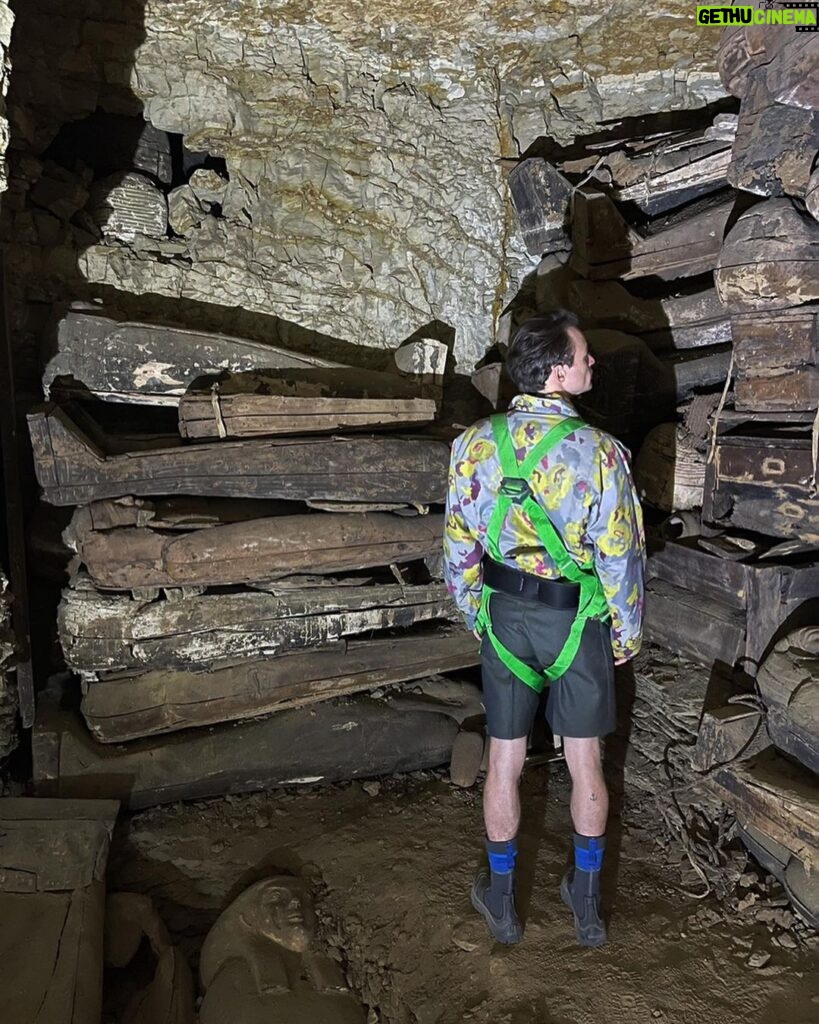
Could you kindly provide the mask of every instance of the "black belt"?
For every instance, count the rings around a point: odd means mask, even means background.
[[[482,562],[484,582],[494,590],[528,600],[533,600],[555,609],[564,610],[575,610],[579,607],[580,586],[574,583],[546,579],[522,572],[485,557]]]

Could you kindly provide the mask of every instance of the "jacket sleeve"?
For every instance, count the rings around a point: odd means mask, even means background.
[[[644,597],[645,543],[641,508],[632,479],[625,450],[610,437],[604,436],[596,456],[595,479],[596,499],[591,506],[587,534],[594,547],[595,567],[604,589],[611,614],[612,649],[615,660],[633,658],[641,647]]]
[[[469,524],[464,510],[467,481],[458,469],[462,464],[462,438],[458,438],[454,444],[449,469],[444,531],[444,574],[448,589],[464,618],[469,629],[474,629],[481,596],[483,548]]]

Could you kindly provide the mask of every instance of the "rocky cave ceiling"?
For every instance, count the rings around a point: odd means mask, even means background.
[[[596,0],[427,0],[414,4],[387,0],[160,0],[121,5],[117,15],[101,0],[80,0],[69,17],[57,0],[28,0],[17,18],[25,22],[16,66],[24,80],[18,128],[34,142],[43,125],[53,134],[60,107],[66,121],[98,109],[123,109],[130,89],[146,119],[161,129],[184,135],[186,147],[224,157],[230,179],[219,215],[191,225],[173,253],[119,244],[74,245],[78,270],[86,280],[129,292],[181,297],[269,314],[341,340],[390,348],[433,321],[452,326],[459,369],[469,369],[492,343],[499,313],[533,266],[517,236],[504,180],[503,159],[516,159],[542,136],[563,143],[624,117],[707,105],[724,95],[714,64],[719,31],[696,26],[691,0],[671,0],[652,6]],[[71,264],[70,244],[51,258],[53,267]],[[60,82],[56,103],[43,84],[57,74]]]

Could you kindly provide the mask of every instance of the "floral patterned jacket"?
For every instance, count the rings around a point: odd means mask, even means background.
[[[530,482],[536,498],[541,502],[572,555],[581,563],[593,558],[612,616],[612,646],[614,659],[631,658],[640,650],[644,599],[645,545],[641,510],[629,470],[627,450],[611,436],[589,425],[569,435],[543,460]],[[481,594],[483,543],[502,476],[489,420],[484,420],[463,432],[452,445],[444,538],[444,568],[448,588],[471,630],[474,626]],[[508,413],[509,428],[518,459],[522,460],[549,429],[565,417],[578,415],[571,403],[562,397],[525,394],[512,399]],[[510,511],[502,531],[500,545],[505,564],[531,574],[557,579],[560,574],[548,554],[544,551],[529,518],[516,504]]]

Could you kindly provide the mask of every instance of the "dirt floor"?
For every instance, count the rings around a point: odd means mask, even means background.
[[[154,809],[124,820],[115,839],[108,887],[150,893],[194,967],[202,939],[220,910],[253,880],[281,871],[308,877],[315,894],[323,941],[345,966],[350,982],[370,1009],[369,1024],[445,1024],[462,1021],[477,1024],[638,1024],[660,1020],[677,1024],[808,1024],[819,1020],[819,979],[816,937],[796,923],[776,887],[743,899],[740,913],[712,899],[694,899],[695,877],[681,870],[682,852],[672,844],[662,849],[653,833],[640,828],[639,813],[629,809],[611,823],[605,878],[610,916],[610,943],[600,950],[583,950],[575,945],[570,916],[556,892],[567,860],[571,831],[565,765],[555,764],[527,771],[524,783],[520,903],[527,930],[519,947],[496,946],[468,902],[469,886],[483,856],[480,791],[455,789],[443,773],[421,773],[383,781],[298,789]]]

